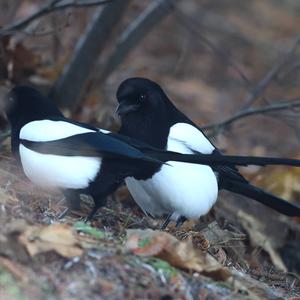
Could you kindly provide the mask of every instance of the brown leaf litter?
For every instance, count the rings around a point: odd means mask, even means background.
[[[69,258],[83,255],[83,250],[78,244],[75,234],[74,230],[71,226],[64,224],[54,224],[49,226],[30,226],[23,232],[19,238],[20,243],[24,245],[31,256],[35,256],[37,254],[46,252],[50,251],[54,251],[64,257]]]
[[[217,280],[227,280],[231,275],[229,269],[225,268],[211,255],[194,248],[191,238],[184,241],[180,241],[168,233],[159,231],[155,231],[148,229],[145,230],[127,230],[128,239],[126,245],[127,248],[135,254],[141,256],[155,256],[168,262],[173,266],[188,270],[199,272]]]

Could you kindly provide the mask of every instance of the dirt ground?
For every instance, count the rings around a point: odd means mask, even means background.
[[[267,217],[272,224],[273,236],[268,236],[264,228],[256,229],[261,225],[256,217],[237,207],[233,209],[223,198],[209,215],[199,222],[189,222],[179,229],[169,226],[166,237],[158,229],[161,222],[144,216],[130,198],[125,188],[121,188],[109,201],[109,206],[100,209],[91,225],[80,222],[89,211],[91,204],[87,197],[82,198],[82,212],[78,214],[73,213],[62,219],[57,218],[65,207],[63,195],[44,192],[31,185],[20,171],[14,160],[9,156],[8,138],[2,147],[0,166],[1,199],[0,236],[0,287],[1,299],[202,299],[298,299],[300,292],[298,243],[296,239],[287,239],[288,231],[295,236],[295,232],[300,226],[297,222],[281,217],[267,209]],[[151,227],[158,236],[158,240],[154,240],[154,246],[138,244],[137,248],[127,245],[133,241],[132,235],[137,234],[145,240],[150,237],[148,231]],[[164,239],[174,237],[191,246],[181,250],[172,244],[161,251],[156,249],[162,242],[160,236]],[[200,271],[198,259],[203,255],[213,256],[219,265],[211,273],[205,265]],[[178,267],[177,257],[173,259],[161,252],[183,252],[189,259]],[[277,225],[281,232],[274,236],[274,230]],[[282,270],[287,264],[291,270],[287,273]],[[273,215],[279,224],[272,220]]]

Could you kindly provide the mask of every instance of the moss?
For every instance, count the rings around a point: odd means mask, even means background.
[[[106,237],[107,237],[107,235],[106,233],[95,228],[91,226],[87,223],[81,222],[76,222],[74,225],[74,227],[76,230],[92,236],[93,237],[97,239],[102,239]]]
[[[176,276],[178,273],[177,269],[172,266],[167,262],[163,260],[156,258],[150,258],[146,260],[146,263],[152,266],[156,271],[161,270],[167,275],[171,277]]]
[[[12,275],[8,272],[2,268],[0,268],[0,287],[6,292],[8,296],[12,297],[14,299],[18,299],[27,300],[28,298],[24,296],[23,292],[21,290],[18,286],[16,281]]]

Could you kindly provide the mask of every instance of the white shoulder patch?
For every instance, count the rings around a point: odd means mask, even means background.
[[[111,133],[111,131],[99,128],[97,129],[102,133],[107,134]]]
[[[69,137],[77,134],[81,134],[89,132],[94,132],[93,130],[82,127],[68,122],[62,121],[42,120],[34,121],[30,122],[23,126],[20,132],[20,138],[32,141],[40,142],[51,141],[55,140]]]
[[[170,128],[168,139],[168,150],[176,151],[176,149],[169,149],[173,141],[184,144],[182,145],[192,150],[199,152],[203,154],[209,154],[213,152],[215,148],[205,136],[199,129],[189,124],[185,123],[177,123]]]

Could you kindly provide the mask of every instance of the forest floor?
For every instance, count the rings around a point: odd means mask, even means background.
[[[62,194],[46,193],[33,187],[21,173],[13,158],[9,154],[8,139],[2,148],[0,164],[0,290],[1,300],[22,299],[220,299],[300,299],[300,279],[296,269],[290,272],[283,272],[289,262],[275,244],[273,239],[257,227],[259,223],[253,221],[254,216],[236,207],[233,214],[230,203],[224,206],[218,204],[211,214],[199,222],[188,222],[180,229],[171,226],[164,232],[159,231],[160,221],[147,218],[132,201],[125,188],[121,188],[109,201],[108,206],[100,210],[92,223],[83,224],[82,219],[89,211],[91,204],[88,198],[82,198],[82,211],[78,214],[73,213],[62,219],[57,218],[65,208]],[[292,224],[299,229],[299,224],[293,220],[281,226],[284,236],[287,236],[286,228]],[[293,253],[291,244],[284,249],[292,255],[298,255],[296,249]],[[299,261],[293,260],[293,267],[299,268]],[[225,203],[224,198],[219,203]]]

